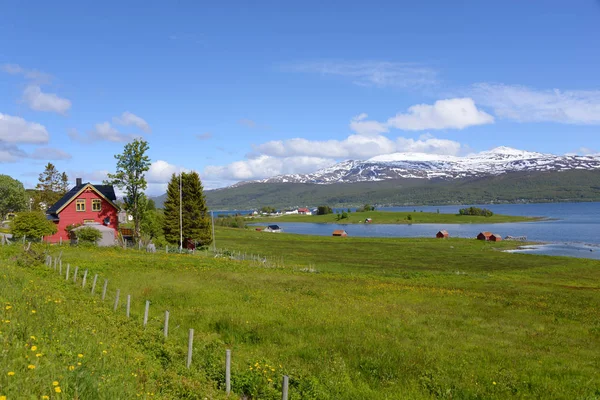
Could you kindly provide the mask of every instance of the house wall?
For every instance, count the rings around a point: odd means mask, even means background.
[[[103,220],[107,217],[111,220],[106,226],[115,229],[115,236],[117,235],[118,225],[118,210],[93,190],[88,188],[77,197],[72,199],[72,201],[65,206],[59,215],[59,220],[56,224],[58,230],[56,234],[44,238],[46,242],[55,243],[60,241],[61,237],[64,243],[69,240],[65,228],[72,224],[82,223],[87,220],[104,224]],[[76,199],[85,199],[86,203],[86,211],[82,212],[76,211]],[[102,202],[101,211],[92,211],[92,199],[100,199]]]

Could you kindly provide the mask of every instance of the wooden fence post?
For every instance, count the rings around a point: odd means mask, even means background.
[[[130,309],[131,299],[131,295],[128,294],[127,296],[126,313],[126,317],[129,318],[130,316]]]
[[[85,270],[84,273],[82,280],[82,289],[85,288],[86,282],[88,271],[89,270]]]
[[[165,319],[163,332],[165,339],[168,337],[169,323],[169,310],[165,311]]]
[[[62,260],[59,260],[59,275],[62,276]]]
[[[75,269],[73,277],[73,281],[74,283],[77,282],[78,270],[78,266],[76,266]]]
[[[103,288],[102,298],[101,298],[103,302],[105,299],[106,293],[107,291],[108,279],[105,279],[105,282]]]
[[[147,325],[149,312],[150,302],[148,299],[145,304],[145,308],[143,324],[144,328]]]
[[[70,264],[67,264],[66,273],[65,281],[66,280],[70,279],[69,278]]]
[[[194,336],[194,329],[190,329],[189,331],[188,346],[187,361],[186,365],[188,369],[190,368],[192,361],[193,340]]]
[[[289,382],[289,377],[286,375],[283,376],[282,389],[282,400],[288,400]]]
[[[94,277],[91,290],[91,295],[93,296],[94,294],[97,281],[98,276],[97,273]]]
[[[119,302],[120,293],[120,289],[117,289],[116,291],[116,295],[114,305],[114,311],[117,311]]]
[[[229,350],[226,350],[226,374],[225,372],[226,378],[226,391],[227,395],[229,395],[231,391],[231,350],[227,349]]]

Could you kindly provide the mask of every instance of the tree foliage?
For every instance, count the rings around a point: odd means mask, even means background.
[[[370,204],[366,204],[361,208],[359,208],[355,211],[358,212],[362,212],[375,211],[375,206],[371,206]]]
[[[67,174],[64,172],[60,173],[52,163],[47,163],[43,172],[39,174],[38,183],[36,186],[36,195],[33,199],[35,209],[48,208],[58,201],[63,195],[67,193],[69,184]]]
[[[318,206],[317,211],[317,215],[324,215],[333,213],[333,211],[331,207],[324,205],[326,206]]]
[[[484,216],[487,217],[493,216],[493,212],[491,210],[484,208],[473,207],[469,207],[467,208],[463,208],[459,210],[459,215],[463,215]]]
[[[17,212],[25,210],[27,205],[25,190],[21,182],[7,175],[0,174],[0,220],[4,218],[8,212]]]
[[[180,175],[173,174],[167,189],[167,198],[164,204],[164,215],[163,230],[165,238],[169,243],[180,243],[180,204],[182,209],[182,226],[183,240],[188,239],[202,246],[212,243],[211,228],[211,220],[206,203],[202,185],[198,173],[194,172],[181,174],[181,187],[182,201],[180,202]]]
[[[47,236],[52,235],[57,232],[57,228],[55,224],[47,219],[43,213],[38,211],[28,212],[19,213],[12,222],[12,233],[14,237],[19,238],[25,236],[26,238],[39,239],[43,236]]]
[[[143,191],[147,188],[147,182],[145,178],[145,173],[149,170],[150,164],[150,160],[146,153],[149,148],[148,143],[141,139],[136,139],[125,145],[123,153],[114,156],[117,161],[116,170],[114,174],[108,174],[107,184],[112,184],[125,191],[124,202],[126,211],[133,217],[134,227],[134,237],[140,238],[141,225],[146,207],[146,198]]]
[[[275,207],[269,206],[263,206],[260,210],[261,213],[268,214],[275,214],[277,211]]]
[[[76,231],[75,232],[78,239],[79,243],[92,244],[96,244],[102,238],[102,234],[99,230],[94,228],[90,226],[86,226]]]

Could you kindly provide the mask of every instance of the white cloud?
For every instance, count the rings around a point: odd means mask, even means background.
[[[302,63],[284,66],[283,69],[295,72],[317,73],[323,75],[330,75],[343,77],[351,79],[353,83],[362,86],[367,86],[388,87],[388,86],[405,88],[410,87],[429,85],[436,83],[437,77],[436,71],[430,68],[414,63],[405,63],[374,61],[340,62],[333,61],[327,61],[323,62],[316,62]]]
[[[43,144],[47,143],[49,139],[49,135],[46,129],[43,125],[36,123],[27,121],[20,117],[12,116],[0,113],[0,142],[11,143]]]
[[[411,152],[437,154],[448,155],[459,155],[467,152],[468,147],[467,147],[456,141],[435,138],[429,134],[424,134],[417,139],[398,137],[396,140],[396,152]]]
[[[70,154],[60,149],[48,147],[41,147],[34,150],[34,151],[29,157],[33,159],[42,160],[65,160],[73,158]]]
[[[520,122],[552,122],[570,124],[593,125],[600,124],[600,90],[581,90],[561,91],[557,89],[549,90],[536,90],[524,86],[483,83],[474,84],[467,92],[479,103],[493,108],[495,113],[499,117],[514,120]]]
[[[494,122],[494,118],[485,112],[478,109],[471,98],[454,98],[452,99],[440,100],[436,101],[433,105],[423,104],[411,106],[406,113],[400,113],[388,120],[387,125],[394,128],[404,130],[415,131],[433,129],[463,129],[467,127],[479,125],[489,124]]]
[[[68,99],[62,98],[52,93],[43,93],[39,85],[29,85],[25,90],[23,94],[23,101],[32,109],[38,111],[43,111],[54,112],[65,115],[67,111],[71,108],[71,103]]]
[[[21,75],[30,80],[35,81],[40,84],[48,83],[52,80],[52,76],[46,73],[40,71],[28,69],[24,68],[17,64],[0,64],[0,70],[9,74],[14,75]]]
[[[120,125],[127,126],[135,126],[147,133],[151,133],[151,129],[148,123],[142,118],[128,111],[123,112],[121,116],[113,118],[113,122]]]
[[[0,163],[10,163],[19,161],[19,160],[27,157],[26,153],[13,144],[7,144],[0,141]]]
[[[279,158],[266,155],[261,155],[256,158],[234,162],[224,166],[207,166],[204,171],[204,176],[211,180],[220,179],[235,181],[266,178],[277,175],[298,173],[299,174],[309,173],[332,164],[334,160],[325,158],[300,156]]]
[[[376,121],[370,121],[366,120],[368,116],[365,112],[351,119],[350,125],[350,129],[360,135],[374,135],[382,133],[388,132],[389,130],[385,123],[381,123]]]
[[[189,169],[179,166],[174,165],[162,160],[157,160],[152,163],[146,175],[147,183],[155,183],[164,184],[169,182],[173,174],[178,174],[182,172],[188,172]]]

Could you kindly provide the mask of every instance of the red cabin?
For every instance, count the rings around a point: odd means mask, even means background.
[[[90,183],[82,183],[81,178],[77,178],[76,185],[66,194],[46,211],[47,219],[53,221],[57,226],[58,232],[51,236],[44,237],[44,240],[50,243],[55,243],[68,240],[68,235],[66,229],[69,225],[94,222],[102,224],[115,230],[115,237],[117,236],[118,228],[118,215],[119,207],[115,204],[116,196],[112,185],[94,185]]]

